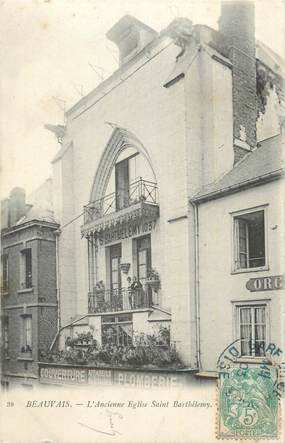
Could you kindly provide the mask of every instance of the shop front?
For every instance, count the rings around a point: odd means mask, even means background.
[[[88,367],[52,364],[48,363],[39,363],[39,383],[51,385],[71,385],[84,386],[93,385],[116,386],[151,389],[154,388],[178,388],[193,382],[193,376],[194,370],[186,369],[177,370],[173,369],[134,369],[107,367],[103,368],[99,367]]]

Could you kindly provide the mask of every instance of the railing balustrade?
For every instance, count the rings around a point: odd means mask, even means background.
[[[96,201],[84,206],[84,223],[88,223],[109,214],[143,201],[149,204],[158,205],[157,194],[157,184],[153,182],[140,178],[129,185],[129,189],[125,191],[113,192]]]
[[[157,295],[155,298],[152,289],[147,285],[146,285],[141,288],[136,290],[132,290],[129,288],[119,288],[108,290],[94,290],[93,292],[89,292],[88,297],[88,312],[91,313],[114,312],[119,311],[125,311],[139,309],[150,308],[153,304],[157,304]]]

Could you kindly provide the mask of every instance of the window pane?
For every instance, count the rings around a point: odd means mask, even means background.
[[[132,343],[132,324],[126,324],[124,325],[118,325],[118,343],[116,344],[124,346],[128,345]]]
[[[240,328],[241,350],[241,355],[256,356],[265,356],[266,336],[266,325],[265,306],[253,306],[249,307],[240,307]]]
[[[116,329],[115,325],[102,325],[102,344],[104,345],[108,343],[113,344],[117,343],[116,342]]]
[[[118,322],[127,322],[127,321],[131,322],[132,320],[132,314],[124,314],[126,315],[122,315],[118,316]]]
[[[147,256],[146,250],[142,250],[140,251],[139,252],[139,263],[140,265],[145,264],[146,264],[147,258],[146,254]]]
[[[138,262],[138,277],[142,284],[144,281],[147,277],[149,270],[150,272],[151,266],[151,238],[149,234],[148,236],[142,237],[138,239],[138,254],[137,258]]]
[[[255,323],[262,324],[266,323],[265,322],[265,308],[263,307],[259,307],[255,308]]]
[[[240,320],[241,324],[251,324],[251,308],[241,308],[240,311]]]
[[[251,308],[241,308],[240,311],[240,327],[241,349],[241,355],[248,355],[248,356],[252,355],[252,349],[251,345],[252,339],[252,335],[251,314]]]
[[[27,352],[32,350],[32,317],[30,316],[25,316],[27,317],[23,317],[23,348],[22,352]]]
[[[241,340],[241,355],[244,356],[250,356],[251,354],[251,352],[250,341],[245,340]]]
[[[243,339],[250,340],[251,338],[251,325],[241,325],[241,339]]]
[[[264,341],[265,339],[265,325],[256,325],[255,328],[255,338],[256,340],[260,340]]]
[[[246,223],[244,220],[240,219],[239,222],[239,244],[240,252],[247,252],[247,246]]]
[[[126,159],[116,164],[115,169],[116,191],[116,209],[119,210],[129,205],[129,178],[128,159]]]
[[[249,221],[249,257],[250,267],[264,266],[265,262],[265,246],[264,223],[264,211],[258,211],[251,214],[251,217]]]
[[[26,288],[28,288],[32,287],[32,256],[31,249],[27,249],[25,252],[25,272]]]
[[[240,268],[245,269],[243,268],[247,268],[247,255],[243,253],[241,253],[239,257],[240,261]]]
[[[255,356],[264,356],[265,354],[265,342],[263,341],[255,341]]]
[[[111,323],[115,322],[115,316],[102,316],[102,320],[101,321],[105,323]]]
[[[9,341],[9,335],[8,322],[8,318],[4,318],[3,323],[3,327],[4,345],[4,353],[6,357],[8,355]]]
[[[139,265],[139,276],[138,276],[140,281],[146,279],[147,275],[147,266],[145,265]]]
[[[265,264],[265,243],[264,210],[253,212],[236,217],[238,230],[237,247],[237,255],[239,262],[238,264],[240,268],[250,268],[264,266]]]

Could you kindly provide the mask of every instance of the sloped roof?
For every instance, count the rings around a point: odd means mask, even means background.
[[[284,76],[285,70],[285,62],[283,58],[274,51],[268,46],[259,40],[257,40],[256,43],[256,58],[271,69],[274,72],[282,76]]]
[[[232,192],[236,192],[242,188],[259,184],[280,177],[284,172],[284,159],[282,155],[285,141],[281,134],[260,142],[259,147],[254,150],[247,155],[226,174],[218,180],[210,184],[205,186],[196,194],[190,200],[200,202],[210,200]]]

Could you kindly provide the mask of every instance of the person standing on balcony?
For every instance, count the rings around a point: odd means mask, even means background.
[[[130,309],[133,309],[133,296],[134,296],[132,288],[132,281],[131,277],[127,277],[128,289],[128,299],[129,301]]]
[[[133,308],[137,308],[141,307],[142,302],[141,298],[142,292],[142,285],[139,280],[138,281],[136,276],[133,277],[133,282],[131,285],[131,289],[133,305]]]
[[[95,288],[96,300],[96,308],[98,308],[100,313],[100,311],[103,307],[105,300],[105,288],[104,284],[102,280],[101,280],[96,284]]]

